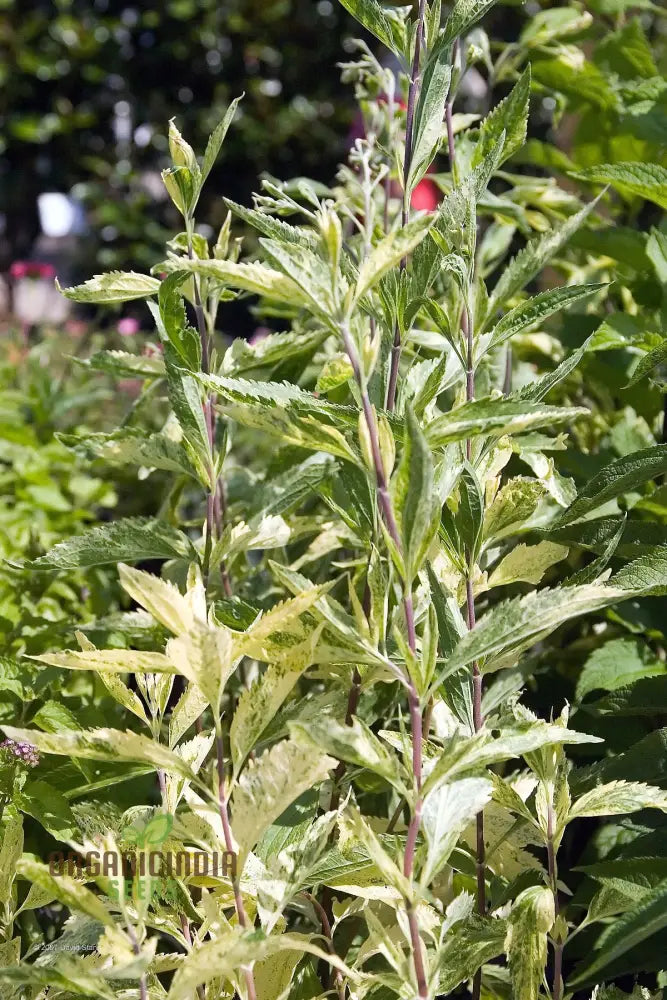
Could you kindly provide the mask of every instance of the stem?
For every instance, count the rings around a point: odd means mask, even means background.
[[[234,844],[229,817],[228,803],[225,785],[224,754],[223,737],[219,721],[216,728],[217,773],[218,777],[218,808],[224,835],[226,851],[234,853]],[[245,931],[249,926],[241,891],[239,874],[235,873],[232,877],[232,885],[234,896],[236,913],[239,924]],[[242,966],[249,1000],[256,1000],[256,992],[253,971],[249,966]]]
[[[559,918],[560,908],[558,890],[558,882],[557,861],[554,840],[554,811],[551,801],[548,806],[547,827],[547,842],[548,870],[553,896],[555,917]],[[552,994],[553,1000],[561,1000],[563,988],[562,971],[563,943],[559,937],[553,940],[554,954],[553,987]]]
[[[321,923],[323,933],[327,943],[327,949],[330,955],[337,957],[333,941],[333,935],[329,917],[326,911],[314,895],[309,892],[302,893],[308,900],[314,908]],[[335,975],[336,986],[339,1000],[344,1000],[345,996],[345,986],[341,971],[336,968]]]
[[[426,0],[419,0],[419,8],[415,40],[415,47],[407,101],[405,147],[403,177],[404,190],[403,195],[402,223],[405,228],[409,220],[410,202],[411,193],[408,189],[408,178],[412,163],[414,139],[414,117],[421,76],[420,69],[421,53],[426,7]],[[395,407],[399,365],[401,352],[401,339],[398,324],[395,328],[391,355],[390,374],[387,393],[386,408],[391,412]],[[401,271],[406,268],[408,261],[404,258],[401,262]]]
[[[188,950],[191,951],[193,945],[189,921],[185,913],[181,913],[180,916],[181,927],[183,935],[188,947]],[[205,996],[205,988],[203,984],[197,985],[197,994],[200,1000],[204,1000]]]
[[[351,365],[360,394],[370,442],[376,481],[378,501],[387,530],[398,552],[402,552],[402,542],[389,491],[380,449],[378,425],[370,400],[357,349],[347,326],[343,323],[340,328],[345,350]],[[413,878],[416,845],[420,827],[423,803],[422,794],[422,758],[423,754],[422,713],[418,692],[411,678],[406,678],[404,682],[408,692],[411,726],[413,775],[416,800],[409,827],[404,859],[404,874],[411,882]],[[428,990],[424,967],[422,947],[416,913],[411,900],[405,900],[419,1000],[427,1000]],[[403,606],[407,632],[408,645],[412,653],[416,655],[416,632],[411,588],[408,581],[404,580]]]

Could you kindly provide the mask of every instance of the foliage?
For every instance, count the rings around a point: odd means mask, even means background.
[[[433,998],[447,995],[559,999],[577,993],[617,999],[633,975],[643,998],[665,985],[663,934],[667,921],[664,596],[667,592],[661,366],[665,289],[660,80],[641,22],[629,17],[612,33],[577,8],[549,8],[531,19],[517,42],[497,47],[477,25],[492,4],[460,0],[444,16],[437,1],[411,12],[365,0],[343,3],[401,61],[405,114],[389,74],[364,43],[344,71],[361,100],[366,130],[333,184],[266,182],[252,209],[227,204],[258,236],[258,253],[245,256],[228,219],[213,243],[196,228],[202,186],[237,110],[232,102],[201,157],[172,122],[164,185],[184,222],[151,274],[114,271],[64,291],[75,302],[146,301],[162,353],[96,352],[84,369],[140,378],[144,387],[129,424],[62,435],[75,455],[139,470],[161,497],[152,517],[123,515],[67,537],[22,564],[26,580],[70,581],[80,572],[114,572],[135,610],[112,618],[82,607],[66,650],[57,638],[30,652],[35,672],[61,671],[62,698],[29,704],[3,744],[3,968],[7,997],[112,997],[223,998]],[[570,155],[530,136],[535,93],[581,118]],[[257,341],[225,343],[217,332],[233,299],[248,296],[275,330]],[[464,70],[476,62],[500,91],[484,121],[454,112]],[[412,209],[412,193],[442,148],[449,169],[435,175],[443,202],[430,216]],[[235,856],[231,870],[169,871],[169,858],[180,853]],[[69,845],[83,862],[79,875],[48,871],[49,844]],[[57,949],[45,959],[37,914],[46,907],[68,918],[52,932]],[[159,869],[140,863],[157,820]],[[124,878],[121,860],[129,845],[136,865]],[[97,950],[85,958],[65,951],[90,944]]]

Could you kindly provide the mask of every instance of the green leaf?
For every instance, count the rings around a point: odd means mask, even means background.
[[[499,586],[517,582],[524,582],[536,585],[540,583],[547,569],[565,558],[568,553],[568,548],[547,541],[543,541],[535,545],[527,545],[522,543],[514,547],[495,568],[488,581],[489,589]]]
[[[628,592],[639,594],[649,594],[664,595],[667,591],[667,545],[653,545],[652,550],[622,567],[610,581],[612,585]]]
[[[232,797],[232,816],[234,833],[239,845],[242,858],[253,848],[267,829],[295,799],[308,789],[324,780],[336,763],[335,759],[298,744],[291,740],[284,740],[265,753],[256,761],[250,761],[237,784]]]
[[[445,45],[439,45],[431,55],[423,71],[414,121],[414,135],[409,174],[407,180],[407,187],[410,192],[424,175],[436,155],[442,135],[444,110],[451,78],[451,58],[449,47]]]
[[[169,343],[188,370],[197,371],[201,365],[201,343],[198,333],[188,324],[183,297],[180,288],[189,275],[184,271],[176,271],[168,275],[161,283],[158,296],[159,315],[161,320],[160,331],[163,340]]]
[[[204,155],[201,171],[200,189],[203,186],[218,156],[230,125],[234,117],[237,107],[243,96],[243,95],[232,100],[223,117],[212,133],[208,141]]]
[[[360,268],[355,291],[355,299],[357,300],[367,293],[386,273],[398,265],[422,241],[433,225],[435,220],[433,215],[426,216],[412,220],[407,225],[392,232],[377,244],[363,262]]]
[[[492,782],[485,778],[468,778],[444,784],[426,795],[423,806],[422,825],[427,846],[426,854],[420,874],[420,880],[423,885],[428,885],[447,862],[463,831],[490,800],[493,788]]]
[[[505,484],[498,493],[486,511],[483,534],[485,539],[499,539],[524,527],[536,510],[546,493],[543,484],[538,480],[521,477],[515,477]]]
[[[316,248],[318,242],[311,231],[289,225],[282,220],[257,209],[250,209],[227,198],[223,198],[225,205],[241,219],[256,229],[265,236],[284,242],[288,242],[307,247],[312,250]]]
[[[196,379],[182,369],[180,356],[169,342],[163,346],[170,403],[183,433],[183,446],[202,484],[207,488],[212,488],[213,468],[212,448],[206,421],[200,387]]]
[[[235,773],[239,771],[249,753],[255,746],[259,739],[299,680],[301,676],[311,663],[312,657],[305,656],[299,660],[292,652],[287,662],[269,665],[259,679],[249,688],[242,691],[230,726],[230,743]],[[312,650],[312,644],[308,642],[308,648]]]
[[[537,886],[532,886],[521,893],[514,902],[508,920],[506,947],[514,1000],[537,1000],[545,968],[547,955],[547,935],[551,928],[555,918],[553,894],[548,888]]]
[[[238,659],[235,655],[231,631],[224,627],[213,628],[203,624],[197,624],[193,629],[169,640],[167,647],[167,659],[179,673],[195,684],[207,698],[217,719],[219,716],[222,697],[225,685],[235,668]]]
[[[114,927],[115,923],[112,916],[107,910],[100,898],[71,876],[64,874],[52,875],[47,865],[35,861],[25,856],[18,864],[18,873],[24,878],[44,889],[49,891],[53,898],[58,900],[72,910],[83,913],[105,926]]]
[[[531,78],[529,65],[523,72],[509,95],[497,104],[481,124],[479,137],[474,149],[471,162],[473,168],[481,164],[486,157],[493,152],[504,131],[505,141],[500,162],[503,163],[521,148],[525,141],[529,106]]]
[[[481,536],[484,514],[484,500],[479,482],[471,465],[466,461],[462,468],[459,480],[459,488],[460,500],[457,515],[457,526],[470,560],[475,561],[478,554],[478,548]]]
[[[239,927],[225,930],[213,939],[205,942],[194,949],[187,955],[174,977],[166,1000],[191,1000],[197,986],[219,978],[234,984],[239,978],[241,969],[283,951],[309,954],[338,968],[347,975],[354,978],[354,974],[342,961],[311,942],[307,935],[295,933],[279,933],[269,937],[261,929],[243,933]]]
[[[482,670],[489,671],[504,665],[502,661],[496,666],[496,662],[511,651],[517,651],[548,635],[561,624],[580,616],[606,607],[618,601],[623,592],[619,589],[592,584],[578,587],[547,589],[505,601],[495,606],[481,618],[473,630],[461,639],[449,660],[442,676],[446,676],[476,660],[487,659]]]
[[[611,500],[627,492],[636,491],[639,486],[664,474],[667,470],[667,443],[637,451],[616,460],[602,470],[580,490],[574,502],[552,522],[552,528],[556,529],[584,518]]]
[[[654,888],[632,909],[618,917],[603,932],[597,940],[593,960],[578,970],[576,975],[569,981],[568,986],[573,987],[580,984],[599,981],[599,973],[618,957],[667,926],[667,880],[663,880]]]
[[[152,469],[160,469],[185,474],[193,478],[197,475],[181,442],[183,434],[180,426],[173,420],[173,425],[158,433],[148,434],[137,429],[125,428],[109,433],[91,433],[84,435],[58,434],[58,439],[77,454],[86,458],[99,458],[111,466],[137,465]]]
[[[604,284],[592,284],[588,285],[573,285],[556,288],[543,292],[520,304],[505,315],[493,329],[489,343],[489,348],[498,347],[516,334],[531,328],[555,313],[560,312],[569,306],[594,294],[607,285]]]
[[[22,856],[24,839],[23,834],[23,821],[21,815],[13,811],[7,815],[6,821],[2,830],[2,841],[0,847],[0,903],[4,908],[11,898],[12,888],[19,860]]]
[[[462,36],[482,18],[495,4],[497,0],[455,0],[453,7],[439,40],[440,44],[444,45]]]
[[[68,730],[53,734],[7,726],[2,726],[7,736],[15,741],[32,743],[40,753],[86,758],[103,761],[115,761],[122,760],[151,763],[156,767],[191,778],[193,773],[181,757],[147,737],[128,731],[124,732],[105,728],[86,730]]]
[[[636,639],[626,638],[617,638],[609,641],[591,654],[584,665],[576,686],[576,697],[579,702],[593,690],[614,691],[643,677],[649,677],[664,674],[667,668],[654,656],[648,646]]]
[[[432,455],[418,421],[411,409],[407,407],[403,450],[400,463],[392,483],[395,511],[400,523],[404,547],[403,555],[408,579],[412,580],[419,569],[437,529],[439,518],[439,503],[434,495],[434,475]]]
[[[591,202],[577,213],[556,227],[530,241],[509,263],[503,271],[492,293],[487,314],[491,316],[519,291],[526,286],[567,243],[571,237],[579,230],[596,204],[596,200]]]
[[[149,276],[133,272],[124,272],[116,271],[100,275],[96,275],[81,285],[63,289],[56,283],[58,288],[65,297],[71,300],[83,303],[91,303],[104,304],[117,303],[150,297],[158,293],[160,286],[160,280]]]
[[[97,371],[102,371],[110,374],[131,377],[157,378],[164,375],[164,362],[161,356],[137,355],[118,350],[102,350],[85,359],[79,358],[73,358],[77,365]]]
[[[653,371],[660,365],[667,363],[667,338],[659,346],[649,351],[640,358],[632,373],[630,380],[624,388],[632,387]]]
[[[218,282],[224,286],[245,291],[290,305],[304,306],[309,304],[309,300],[296,283],[282,273],[262,264],[253,262],[239,262],[215,260],[190,260],[180,257],[177,262],[178,268]]]
[[[551,372],[534,381],[529,382],[510,397],[520,400],[525,400],[533,402],[538,402],[545,398],[549,391],[562,381],[577,367],[587,351],[593,337],[589,337],[581,347],[569,355]]]
[[[653,202],[662,208],[667,210],[667,168],[656,163],[644,162],[619,162],[590,167],[577,172],[577,176],[591,182],[613,185],[620,190],[621,194],[637,196]]]
[[[205,596],[201,584],[193,590],[200,597],[201,603],[198,609],[192,598],[194,592],[189,592],[187,596],[182,595],[174,584],[155,575],[120,563],[118,569],[120,583],[127,594],[138,604],[149,612],[154,619],[175,635],[188,631],[194,627],[197,609],[203,619],[206,615]]]
[[[66,570],[117,563],[121,561],[136,562],[153,559],[184,559],[189,562],[197,561],[196,552],[189,538],[181,531],[162,521],[146,518],[126,518],[98,526],[57,544],[45,554],[24,565],[31,570],[48,571]]]
[[[368,768],[389,782],[402,794],[406,794],[405,779],[397,757],[361,720],[354,718],[351,725],[344,725],[332,719],[315,720],[308,723],[295,722],[290,725],[291,732],[299,742],[310,747],[362,768]]]
[[[640,782],[630,782],[621,780],[597,786],[579,797],[569,810],[568,823],[575,818],[622,815],[648,808],[657,809],[667,813],[667,792],[659,788]]]
[[[126,673],[174,673],[177,669],[164,654],[156,652],[116,649],[99,650],[95,649],[82,651],[65,651],[40,654],[31,658],[37,661],[64,669],[83,670],[92,670],[101,672]],[[40,724],[39,716],[32,720]]]
[[[397,55],[401,55],[402,47],[398,42],[397,33],[388,14],[377,0],[340,0],[342,6],[365,28]]]
[[[497,437],[520,434],[544,426],[551,427],[573,421],[588,411],[578,407],[557,407],[544,404],[519,402],[512,400],[485,398],[463,404],[433,420],[425,429],[425,436],[432,448],[483,434]]]
[[[52,787],[47,781],[28,781],[18,796],[18,806],[21,810],[34,818],[59,842],[78,839],[79,829],[74,816],[67,800],[57,789]]]
[[[328,320],[337,315],[337,304],[335,300],[332,276],[327,262],[315,252],[305,247],[292,243],[284,243],[268,238],[260,238],[260,244],[276,266],[298,287],[312,309]]]

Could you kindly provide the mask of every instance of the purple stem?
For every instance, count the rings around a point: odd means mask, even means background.
[[[406,112],[406,128],[403,179],[404,189],[403,196],[402,223],[405,227],[409,221],[410,201],[410,193],[407,187],[410,170],[412,165],[415,109],[421,77],[420,66],[426,7],[426,0],[420,0],[415,40],[415,46]],[[394,331],[386,405],[387,411],[392,411],[395,407],[399,365],[401,352],[401,340],[398,324]],[[402,259],[401,271],[407,266],[407,259]]]
[[[486,909],[484,815],[482,810],[476,817],[476,856],[477,906],[479,914],[484,916]],[[472,318],[466,304],[462,310],[461,327],[465,340],[466,354],[466,403],[475,399],[474,336]],[[484,721],[482,710],[482,678],[478,661],[472,663],[473,705],[473,724],[476,733],[483,727]],[[475,604],[472,577],[473,567],[468,553],[466,583],[466,598],[467,628],[472,631],[476,622]],[[450,165],[453,176],[455,171],[455,151],[452,120],[452,99],[447,99],[445,115]],[[473,980],[472,1000],[480,1000],[481,990],[481,967],[476,973]],[[466,442],[466,459],[470,461],[472,454],[472,439],[468,438]]]
[[[378,501],[387,530],[398,553],[402,551],[401,537],[390,496],[380,448],[378,425],[361,368],[358,352],[348,328],[342,324],[341,333],[345,350],[351,365],[360,394],[369,437],[376,481]],[[404,858],[404,875],[411,880],[413,876],[417,839],[420,827],[423,803],[422,794],[422,761],[423,753],[422,712],[418,693],[412,680],[408,678],[405,683],[408,692],[411,726],[413,777],[416,794],[416,801],[409,826]],[[428,993],[417,916],[411,901],[406,901],[406,906],[419,999],[426,1000]],[[412,653],[416,655],[416,634],[413,602],[409,583],[404,581],[403,606],[407,632],[408,645]]]
[[[223,829],[226,851],[234,853],[234,843],[229,818],[228,804],[225,785],[224,752],[222,733],[219,728],[216,734],[217,768],[218,780],[218,809]],[[232,885],[238,922],[242,929],[247,930],[249,925],[240,887],[240,877],[236,872],[232,877]],[[248,1000],[256,1000],[256,990],[252,968],[243,965],[242,970],[245,978]]]

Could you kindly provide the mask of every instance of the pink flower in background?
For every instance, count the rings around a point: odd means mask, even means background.
[[[137,334],[140,329],[139,321],[133,317],[124,317],[119,320],[117,327],[118,333],[122,336],[131,336]]]
[[[35,261],[14,261],[10,267],[10,275],[13,279],[32,278],[37,278],[45,280],[55,278],[55,269],[51,264]]]

